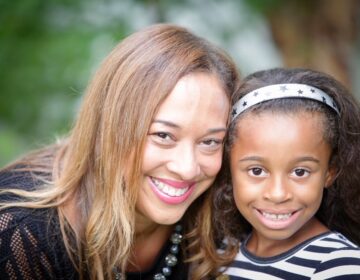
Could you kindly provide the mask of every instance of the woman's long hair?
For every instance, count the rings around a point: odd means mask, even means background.
[[[225,149],[223,166],[218,178],[220,182],[214,197],[215,222],[218,226],[216,235],[218,239],[228,239],[228,250],[236,251],[239,241],[243,240],[250,232],[252,227],[239,212],[234,201],[229,163],[232,144],[236,141],[236,128],[242,116],[250,112],[256,114],[266,110],[291,113],[300,111],[319,112],[324,126],[324,139],[333,147],[330,162],[330,167],[336,169],[336,178],[330,187],[325,188],[321,205],[315,216],[331,230],[338,231],[360,246],[360,130],[360,107],[358,101],[338,82],[328,74],[306,69],[292,69],[276,68],[257,72],[245,77],[233,101],[235,102],[248,93],[259,88],[274,84],[293,83],[305,84],[321,89],[334,99],[340,112],[340,117],[331,109],[319,102],[306,99],[284,99],[272,100],[255,105],[239,116],[230,124],[229,132]]]
[[[125,39],[110,53],[94,76],[87,89],[78,118],[69,136],[58,144],[44,149],[12,164],[19,166],[25,162],[28,169],[33,170],[37,168],[52,174],[53,180],[41,188],[33,192],[14,191],[26,198],[26,202],[7,203],[1,207],[17,206],[38,208],[57,207],[65,245],[82,278],[88,275],[92,279],[113,279],[113,268],[118,265],[124,272],[132,248],[135,222],[135,209],[141,177],[141,169],[144,147],[149,127],[160,105],[169,94],[180,79],[190,73],[203,72],[215,75],[220,81],[230,100],[238,85],[238,75],[236,67],[230,58],[219,49],[181,27],[165,24],[158,24],[133,34]],[[221,261],[214,245],[211,226],[212,216],[209,190],[191,205],[184,217],[184,223],[188,247],[185,254],[194,264],[192,279],[202,279],[214,272]],[[77,225],[70,225],[65,216],[65,207],[70,200],[74,200],[78,216]],[[75,233],[75,243],[71,241],[72,237],[71,233]],[[192,217],[187,215],[188,211],[192,211]]]

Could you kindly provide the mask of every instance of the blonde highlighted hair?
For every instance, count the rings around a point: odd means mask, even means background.
[[[38,208],[57,207],[65,244],[70,255],[82,278],[89,274],[91,279],[113,279],[113,267],[119,266],[125,271],[132,245],[134,235],[135,211],[144,146],[149,127],[156,112],[160,105],[183,76],[196,72],[205,72],[218,77],[230,99],[238,86],[238,74],[234,63],[224,52],[183,28],[167,24],[157,24],[135,33],[125,39],[110,53],[94,76],[87,89],[78,118],[69,136],[58,144],[44,149],[15,163],[17,165],[25,163],[30,170],[42,169],[53,175],[53,179],[47,186],[32,192],[14,191],[26,198],[26,202],[8,203],[0,207],[19,206]],[[188,247],[185,254],[194,264],[191,279],[203,279],[214,273],[223,260],[216,252],[211,226],[212,215],[209,190],[190,207],[184,217],[184,223]],[[78,224],[73,229],[65,218],[64,207],[70,199],[75,199],[79,217]],[[77,243],[71,242],[70,232],[74,232]],[[188,216],[189,211],[196,211],[196,218]]]

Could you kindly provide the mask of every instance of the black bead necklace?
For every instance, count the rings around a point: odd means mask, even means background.
[[[180,244],[182,240],[183,237],[181,233],[182,233],[182,226],[179,224],[177,224],[174,229],[174,231],[171,236],[170,240],[172,244],[170,248],[170,252],[166,255],[165,260],[165,264],[167,264],[163,267],[162,267],[161,271],[155,274],[153,278],[153,280],[166,280],[172,273],[172,269],[177,265],[178,261],[178,260],[177,256],[180,250]],[[114,269],[115,276],[115,280],[121,280],[122,278],[121,273],[117,268]]]

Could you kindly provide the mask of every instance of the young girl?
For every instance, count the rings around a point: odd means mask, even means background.
[[[216,221],[219,226],[219,237],[224,237],[228,246],[235,252],[237,239],[241,241],[235,260],[223,273],[233,279],[360,279],[360,173],[360,108],[355,98],[348,93],[344,87],[331,77],[322,73],[301,69],[273,69],[255,73],[247,77],[240,89],[240,95],[232,110],[232,120],[227,148],[229,166],[224,166],[223,170],[230,170],[232,175],[223,173],[224,184],[217,190],[215,204],[217,211]]]

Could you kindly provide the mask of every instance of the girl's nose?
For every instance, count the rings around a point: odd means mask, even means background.
[[[291,193],[289,188],[285,179],[281,178],[281,176],[278,176],[272,180],[269,181],[268,184],[265,189],[264,196],[266,199],[271,201],[275,203],[281,203],[288,200],[291,196]]]

